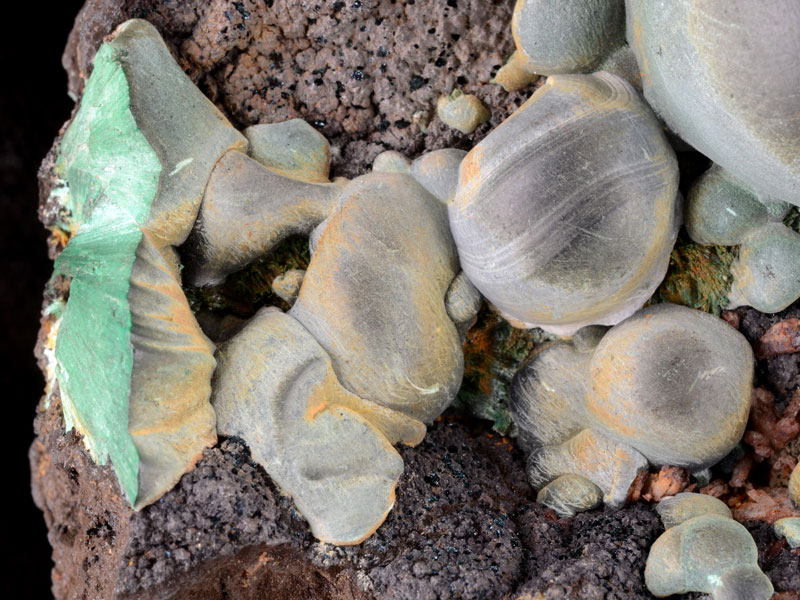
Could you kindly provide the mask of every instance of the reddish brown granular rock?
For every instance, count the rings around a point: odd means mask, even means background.
[[[644,471],[638,475],[631,486],[628,495],[628,501],[635,502],[641,499],[650,502],[658,502],[665,497],[674,495],[684,491],[692,491],[695,485],[690,483],[691,479],[690,474],[684,469],[672,466],[662,466],[658,472],[652,473]]]
[[[796,318],[791,318],[775,324],[766,331],[753,346],[755,355],[759,359],[770,358],[782,354],[787,354],[800,352],[800,319]]]
[[[732,511],[734,519],[738,521],[756,520],[768,523],[773,523],[779,519],[787,517],[800,517],[800,511],[792,507],[786,487],[773,487],[769,488],[749,489],[743,497],[730,499],[728,504]]]

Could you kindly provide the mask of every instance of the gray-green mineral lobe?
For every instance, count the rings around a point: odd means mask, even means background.
[[[55,171],[66,183],[65,207],[70,211],[73,236],[56,262],[56,273],[72,278],[68,302],[59,327],[55,350],[56,370],[67,426],[79,429],[97,462],[110,461],[131,504],[139,508],[159,497],[193,466],[204,448],[215,443],[214,415],[208,401],[214,364],[213,347],[200,330],[181,289],[178,259],[173,247],[186,239],[195,219],[207,178],[216,160],[230,148],[245,149],[246,141],[179,69],[154,27],[142,20],[126,21],[99,50],[79,110],[64,135]]]
[[[252,158],[242,152],[232,151],[221,158],[212,173],[203,197],[197,223],[184,251],[187,260],[186,279],[193,286],[207,286],[220,284],[230,275],[270,252],[292,235],[307,235],[333,211],[344,182],[332,183],[327,179],[329,151],[327,141],[303,121],[294,120],[284,123],[262,125],[247,130],[258,145]]]
[[[731,512],[725,503],[718,499],[704,494],[684,492],[664,499],[657,504],[656,509],[666,529],[676,526],[692,518],[704,515],[715,515],[732,518]]]
[[[775,0],[767,3],[744,0],[676,0],[669,2],[653,2],[649,0],[627,0],[627,39],[636,54],[642,77],[645,98],[672,130],[763,198],[800,204],[800,85],[800,71],[796,67],[800,58],[800,7],[795,0]],[[742,86],[741,73],[751,73],[758,79],[758,85]]]
[[[313,254],[297,299],[290,312],[311,332],[330,355],[337,376],[346,389],[364,398],[429,424],[451,403],[460,385],[463,371],[463,356],[458,332],[445,307],[446,294],[458,272],[458,258],[447,224],[447,208],[407,174],[374,171],[347,184],[335,211],[312,236]]]
[[[275,308],[266,308],[258,312],[239,333],[219,347],[213,397],[219,432],[224,435],[242,437],[250,448],[254,459],[264,467],[279,487],[292,498],[318,539],[337,544],[356,544],[372,534],[383,521],[394,503],[394,488],[403,468],[402,460],[391,444],[401,442],[414,445],[421,442],[426,427],[420,422],[361,398],[345,390],[338,381],[327,353],[297,320]]]
[[[512,19],[512,29],[517,49],[517,60],[530,72],[543,75],[571,73],[588,73],[594,71],[601,61],[617,47],[624,45],[625,29],[625,13],[624,0],[517,0]]]
[[[524,105],[469,152],[460,164],[460,182],[455,198],[449,205],[450,224],[464,273],[481,292],[515,327],[540,327],[557,335],[568,335],[589,324],[615,324],[639,309],[662,281],[679,228],[681,207],[677,195],[678,173],[676,159],[654,115],[631,86],[615,75],[603,73],[592,75],[552,75]]]
[[[603,500],[603,491],[589,480],[574,474],[569,474],[557,478],[542,488],[537,495],[537,501],[554,510],[562,517],[571,517],[580,512],[591,510],[600,505]]]
[[[465,94],[459,90],[454,90],[450,95],[440,97],[437,104],[437,113],[441,122],[466,134],[472,133],[477,127],[487,121],[490,117],[489,111],[475,95]]]
[[[702,312],[670,304],[660,304],[643,309],[602,335],[602,328],[579,333],[574,340],[553,343],[537,349],[515,377],[511,390],[511,413],[520,432],[521,445],[529,454],[529,479],[538,488],[561,474],[574,473],[590,479],[602,489],[608,502],[623,502],[639,466],[636,456],[655,465],[677,465],[695,472],[714,464],[727,455],[743,435],[749,412],[754,368],[752,350],[743,336],[720,319]]]
[[[645,569],[645,580],[648,590],[658,597],[662,597],[694,591],[708,593],[716,600],[768,600],[774,591],[771,582],[758,567],[758,551],[755,543],[749,532],[739,523],[725,516],[706,515],[696,517],[670,528],[656,540],[650,550]]]

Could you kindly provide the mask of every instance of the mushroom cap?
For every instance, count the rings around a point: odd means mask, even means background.
[[[642,76],[645,97],[670,128],[691,145],[730,172],[761,196],[800,205],[800,69],[800,5],[794,0],[776,0],[769,2],[753,2],[749,0],[674,0],[670,2],[654,2],[650,0],[627,0],[627,38],[637,57]],[[743,73],[757,78],[757,85],[743,85]]]
[[[734,282],[728,296],[730,309],[746,304],[762,312],[771,313],[779,312],[794,302],[800,295],[800,234],[779,223],[772,222],[750,232],[740,248],[739,255],[731,270]]]
[[[694,517],[712,514],[732,519],[731,511],[723,501],[705,494],[684,492],[663,499],[657,504],[656,509],[666,529],[676,526]]]
[[[537,501],[554,510],[562,517],[571,517],[577,513],[594,509],[603,502],[603,491],[590,480],[575,474],[569,474],[558,477],[541,489],[537,495]]]
[[[458,271],[457,255],[447,224],[447,208],[409,175],[394,173],[371,173],[353,180],[343,191],[341,202],[316,238],[315,249],[297,299],[290,312],[309,330],[330,355],[337,375],[344,386],[356,395],[429,423],[448,406],[457,392],[463,373],[463,356],[459,335],[445,308],[445,296]]]
[[[568,73],[587,73],[592,71],[610,51],[624,43],[625,13],[623,0],[517,0],[512,19],[512,30],[518,52],[524,60],[527,69],[534,73],[545,75]]]
[[[309,521],[313,534],[321,540],[339,544],[359,543],[378,528],[394,503],[394,488],[403,468],[402,460],[392,446],[394,442],[418,443],[424,434],[424,424],[364,400],[344,389],[335,377],[329,357],[308,331],[292,317],[272,307],[258,312],[239,333],[220,346],[212,398],[220,434],[241,437],[246,441],[255,460],[261,464],[281,489],[292,497],[300,513]]]
[[[597,346],[590,363],[591,387],[586,406],[591,423],[616,439],[631,445],[656,464],[669,464],[698,470],[720,461],[742,438],[750,409],[754,365],[751,347],[742,335],[722,320],[707,313],[672,304],[661,304],[644,309],[609,331]]]
[[[629,84],[609,73],[552,76],[524,105],[469,152],[461,163],[459,188],[449,208],[450,223],[463,269],[472,282],[504,315],[529,326],[538,326],[555,333],[568,334],[588,324],[615,324],[639,308],[663,279],[679,225],[680,204],[676,201],[678,176],[676,159],[654,115]]]
[[[772,591],[768,580],[759,570],[760,576],[752,571],[757,570],[758,550],[752,537],[744,526],[730,518],[717,515],[705,515],[690,519],[679,525],[668,529],[655,542],[650,550],[645,569],[645,582],[649,591],[659,597],[695,591],[711,593],[721,586],[732,587],[741,579],[745,583],[753,579],[762,581],[759,589],[764,590],[765,582],[769,587],[769,595],[751,595],[752,600],[770,598]],[[759,587],[748,584],[748,588]]]

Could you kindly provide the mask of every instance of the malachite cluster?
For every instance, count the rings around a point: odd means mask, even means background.
[[[70,280],[69,298],[59,321],[53,354],[66,425],[79,430],[97,463],[111,462],[129,502],[137,509],[159,498],[193,467],[203,450],[216,442],[213,410],[210,404],[210,380],[215,366],[213,345],[202,333],[181,287],[179,258],[175,248],[188,237],[196,218],[211,171],[224,153],[246,150],[248,142],[200,92],[178,66],[154,27],[145,21],[132,20],[122,24],[99,50],[79,110],[63,136],[54,173],[63,181],[56,191],[57,199],[68,214],[63,223],[72,236],[56,263],[56,273]]]
[[[128,299],[131,273],[142,234],[141,227],[147,218],[157,191],[161,167],[157,156],[138,127],[129,109],[130,98],[128,82],[111,46],[105,43],[96,54],[93,74],[87,83],[80,110],[63,137],[55,171],[68,182],[69,190],[64,202],[72,217],[71,227],[78,230],[56,262],[56,272],[72,278],[69,300],[60,325],[56,347],[57,373],[66,425],[80,431],[98,463],[105,463],[110,458],[123,489],[131,503],[135,503],[138,487],[138,454],[128,429],[129,396],[133,362],[133,348],[130,342],[131,314]]]

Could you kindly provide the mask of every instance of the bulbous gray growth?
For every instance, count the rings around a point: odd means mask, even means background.
[[[457,255],[447,225],[446,207],[429,193],[409,175],[383,172],[358,177],[345,189],[338,207],[318,234],[313,255],[291,314],[307,328],[330,355],[337,375],[346,388],[364,398],[429,423],[449,405],[458,390],[463,372],[463,358],[459,334],[445,307],[445,296],[458,272]]]
[[[791,548],[800,548],[800,517],[787,517],[777,520],[774,524],[774,530],[777,537],[784,537]]]
[[[645,569],[645,580],[648,590],[657,597],[662,597],[695,591],[708,593],[716,600],[767,600],[773,595],[773,586],[758,566],[758,551],[755,543],[747,530],[742,525],[730,518],[717,515],[703,515],[688,520],[679,525],[670,528],[656,540],[650,550]]]
[[[636,473],[648,463],[682,466],[694,472],[715,464],[731,450],[743,435],[750,408],[754,356],[745,338],[722,320],[705,313],[669,303],[641,310],[606,333],[598,342],[599,330],[594,328],[570,341],[556,342],[542,347],[516,375],[510,389],[512,417],[520,430],[521,443],[529,454],[529,477],[535,488],[562,474],[577,473],[591,480],[603,490],[607,501],[622,503]]]
[[[292,498],[318,539],[339,544],[356,544],[371,534],[382,523],[394,503],[394,487],[403,469],[403,461],[391,445],[397,442],[416,444],[424,437],[425,427],[420,422],[362,399],[345,390],[337,380],[326,352],[303,326],[290,316],[274,308],[263,309],[233,338],[219,347],[212,397],[219,434],[242,437],[250,447],[253,458],[262,465],[279,487]]]
[[[197,222],[184,249],[186,264],[185,276],[189,284],[201,286],[221,283],[226,277],[267,253],[290,235],[308,234],[332,212],[344,182],[331,183],[327,180],[328,148],[324,138],[302,121],[295,120],[284,123],[258,126],[247,129],[249,138],[255,143],[254,159],[238,151],[229,151],[216,164],[206,188]]]
[[[800,296],[800,236],[780,222],[792,206],[782,201],[761,201],[757,194],[726,171],[714,165],[693,184],[687,198],[686,228],[692,238],[699,243],[729,245],[741,244],[738,259],[731,269],[734,279],[729,296],[729,308],[747,304],[763,312],[773,313],[785,309]]]
[[[625,13],[623,0],[517,0],[512,19],[512,29],[520,61],[530,72],[543,75],[570,73],[587,73],[593,71],[605,56],[615,48],[624,44]]]
[[[758,310],[769,313],[779,312],[794,302],[800,295],[800,234],[779,223],[768,223],[754,230],[742,241],[738,257],[731,269],[734,281],[728,296],[730,308],[745,305],[753,306]]]
[[[683,492],[662,500],[657,504],[656,509],[666,530],[696,517],[711,514],[732,519],[732,513],[725,503],[718,499],[708,495],[697,493]]]
[[[677,199],[678,170],[674,154],[654,116],[630,85],[614,75],[603,73],[592,75],[553,76],[517,111],[471,151],[461,163],[459,188],[449,208],[450,225],[464,272],[485,297],[517,326],[537,326],[556,334],[569,334],[588,324],[615,324],[641,307],[662,280],[679,226],[680,205]]]
[[[800,5],[794,0],[775,0],[767,3],[744,0],[677,0],[670,2],[654,2],[647,0],[627,0],[627,38],[637,57],[642,76],[645,97],[661,118],[682,138],[764,198],[779,199],[800,206],[800,69]],[[751,73],[756,79],[755,85],[743,85],[742,73]]]
[[[542,488],[537,495],[537,502],[555,510],[561,517],[571,517],[577,513],[594,509],[602,503],[603,497],[602,490],[586,478],[571,474],[559,477]]]

